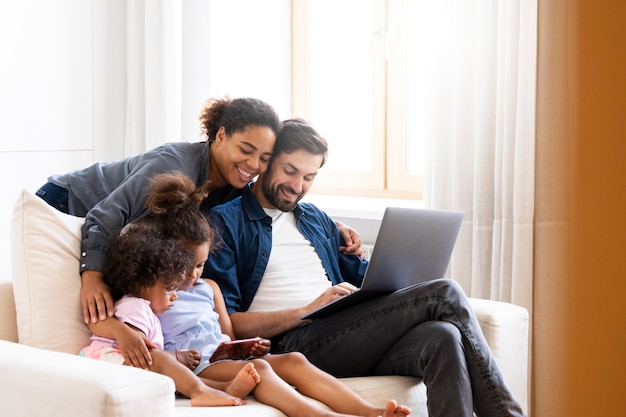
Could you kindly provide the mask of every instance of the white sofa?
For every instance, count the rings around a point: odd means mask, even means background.
[[[80,309],[78,263],[81,219],[59,213],[25,190],[17,200],[13,215],[12,238],[12,280],[0,277],[0,408],[0,415],[8,417],[54,415],[86,417],[93,416],[217,416],[285,416],[279,410],[256,402],[252,396],[247,399],[248,404],[240,407],[218,407],[207,409],[191,407],[188,400],[174,398],[174,384],[170,378],[151,372],[80,357],[75,353],[88,343],[89,331],[83,323]],[[473,299],[472,304],[488,342],[509,386],[522,406],[527,411],[528,314],[524,308],[501,302]],[[384,376],[342,379],[346,384],[374,404],[382,406],[390,397],[413,408],[413,417],[427,417],[425,387],[419,378]]]

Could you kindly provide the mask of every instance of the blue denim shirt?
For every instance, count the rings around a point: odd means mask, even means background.
[[[272,219],[264,211],[252,191],[252,184],[245,188],[243,196],[213,208],[211,215],[212,224],[222,236],[222,246],[214,253],[210,255],[205,265],[203,276],[215,280],[221,288],[229,314],[247,311],[257,291],[266,268],[272,247]],[[334,285],[344,281],[360,286],[368,261],[362,261],[357,255],[345,255],[339,251],[339,247],[343,242],[335,222],[325,213],[311,203],[299,203],[294,210],[298,228],[305,238],[310,241],[320,258],[330,282]]]

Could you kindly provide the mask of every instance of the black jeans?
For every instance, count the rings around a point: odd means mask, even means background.
[[[68,191],[64,188],[48,182],[41,187],[35,194],[37,196],[41,198],[45,201],[51,206],[60,211],[64,213],[69,214],[68,197]]]
[[[275,339],[274,351],[300,351],[315,365],[336,376],[389,375],[406,375],[422,377],[428,391],[428,407],[430,416],[472,417],[474,411],[480,417],[523,417],[522,410],[505,384],[467,298],[459,285],[450,279],[442,279],[416,285],[366,302],[289,331]]]

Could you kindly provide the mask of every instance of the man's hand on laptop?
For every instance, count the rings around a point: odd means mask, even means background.
[[[339,284],[332,286],[328,288],[318,297],[306,306],[307,313],[315,310],[333,301],[338,298],[346,295],[351,293],[358,288],[348,282],[344,282]]]

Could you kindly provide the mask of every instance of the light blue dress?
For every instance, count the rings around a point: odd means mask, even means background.
[[[172,352],[183,349],[195,349],[199,351],[202,357],[198,366],[193,372],[197,375],[210,365],[209,358],[221,342],[230,340],[229,336],[221,332],[221,328],[218,320],[219,316],[214,310],[214,293],[211,287],[203,280],[199,279],[196,284],[187,291],[177,291],[178,298],[171,309],[159,316],[164,338],[164,350]]]

